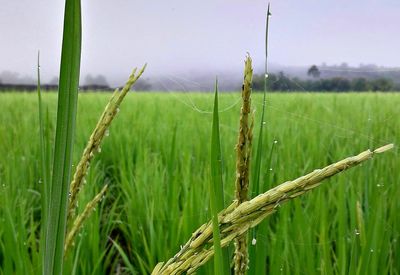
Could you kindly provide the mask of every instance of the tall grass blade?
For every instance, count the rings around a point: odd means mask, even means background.
[[[40,52],[38,52],[37,63],[37,84],[38,106],[39,132],[40,146],[40,163],[41,177],[39,182],[41,194],[41,219],[42,225],[47,225],[48,206],[49,190],[48,171],[50,168],[48,165],[47,156],[47,152],[45,140],[45,136],[43,110],[43,105],[41,92],[40,69]],[[42,226],[41,229],[40,249],[42,260],[42,265],[44,265],[45,230],[45,226]]]
[[[46,229],[45,259],[43,273],[47,275],[58,274],[62,274],[63,266],[63,254],[66,223],[66,216],[72,159],[73,140],[74,136],[79,81],[81,50],[81,4],[79,0],[66,0],[65,5],[64,24],[62,48],[58,100],[57,119],[53,168],[52,182],[50,194],[50,203]]]
[[[263,151],[264,153],[263,142],[263,135],[266,104],[267,78],[268,80],[268,39],[269,23],[269,19],[271,15],[270,8],[270,4],[268,4],[266,23],[265,46],[265,63],[263,100],[260,124],[258,138],[252,181],[252,196],[254,196],[261,193],[265,190],[264,186],[260,186],[260,179],[262,156]],[[266,267],[266,245],[260,245],[256,246],[257,239],[257,235],[261,235],[265,236],[267,233],[267,226],[265,221],[258,228],[254,228],[251,232],[251,239],[252,244],[249,249],[250,262],[249,265],[249,274],[264,274]],[[270,161],[272,156],[270,155]],[[260,230],[260,232],[256,231]],[[272,154],[272,148],[271,151]]]
[[[225,260],[229,257],[222,255],[224,254],[221,247],[221,242],[219,229],[218,212],[224,208],[222,173],[222,166],[221,168],[222,161],[219,129],[218,96],[218,84],[216,80],[215,93],[213,115],[211,148],[211,180],[209,185],[210,201],[210,205],[213,227],[213,234],[215,255],[214,264],[214,270],[215,274],[227,274],[228,266],[225,265]]]

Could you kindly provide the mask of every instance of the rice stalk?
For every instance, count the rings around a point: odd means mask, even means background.
[[[144,65],[136,75],[137,68],[134,69],[125,85],[121,90],[117,89],[114,92],[100,117],[98,122],[90,137],[87,145],[76,168],[70,188],[69,195],[69,200],[68,219],[70,222],[75,213],[77,206],[77,200],[79,192],[84,183],[85,177],[88,171],[90,163],[96,153],[100,151],[100,146],[102,141],[107,134],[110,125],[119,111],[120,104],[128,92],[131,88],[144,72],[146,65]]]
[[[320,185],[322,181],[350,168],[358,165],[370,159],[376,154],[382,153],[393,148],[393,144],[389,144],[373,151],[367,150],[355,156],[349,157],[325,167],[321,169],[317,169],[310,173],[294,180],[283,183],[256,197],[249,201],[244,202],[236,207],[237,203],[233,202],[230,206],[221,211],[218,217],[221,236],[221,247],[227,246],[233,240],[251,228],[256,226],[268,216],[276,212],[281,205],[295,198],[304,194]],[[202,265],[208,261],[214,254],[212,220],[202,225],[194,232],[189,240],[181,249],[177,254],[165,263],[159,263],[154,269],[152,274],[181,274],[185,272],[192,274]]]
[[[94,210],[96,206],[102,199],[108,187],[107,183],[102,189],[85,207],[84,211],[75,219],[73,224],[71,228],[67,234],[64,247],[64,256],[65,256],[68,250],[72,245],[74,241],[76,235],[82,226],[85,221],[89,218],[91,214]]]
[[[236,147],[237,154],[236,165],[235,199],[238,205],[248,200],[249,177],[250,171],[251,145],[252,145],[252,131],[253,123],[249,122],[249,115],[251,111],[251,102],[252,80],[253,71],[252,68],[252,61],[249,55],[247,56],[245,61],[244,78],[242,89],[242,104],[240,116],[238,141]],[[235,274],[245,274],[248,268],[247,232],[235,240],[234,269]]]

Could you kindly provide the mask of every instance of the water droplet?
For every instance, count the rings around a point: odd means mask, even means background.
[[[372,253],[375,251],[371,248],[370,251]]]
[[[105,136],[108,137],[109,135],[109,130],[108,128],[105,132]]]
[[[3,183],[2,186],[4,188],[7,186]]]
[[[116,113],[119,113],[120,109],[118,107],[116,110]]]
[[[97,151],[99,152],[97,153],[101,153],[101,147],[98,147]]]
[[[279,142],[276,140],[274,140],[274,144],[277,144]]]
[[[256,245],[257,240],[254,238],[252,240],[252,245]]]
[[[265,74],[265,78],[268,78],[270,76],[267,74]]]
[[[71,192],[69,192],[68,195],[70,198],[72,196]]]
[[[356,229],[355,228],[355,233],[356,235],[360,235],[360,232]]]
[[[264,125],[267,123],[264,121],[261,123]]]
[[[273,169],[274,168],[270,168],[269,171],[272,171]]]

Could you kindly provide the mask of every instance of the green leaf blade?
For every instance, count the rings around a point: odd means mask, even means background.
[[[80,71],[81,45],[81,4],[79,0],[66,0],[65,8],[63,40],[62,48],[60,74],[55,145],[53,167],[52,183],[50,193],[50,198],[49,213],[46,228],[45,258],[43,274],[62,274],[63,264],[63,249],[65,236],[66,218],[66,214],[68,199],[68,194],[71,172],[73,141],[74,136]]]
[[[224,208],[224,197],[222,175],[222,166],[221,168],[222,161],[220,140],[219,125],[218,100],[218,92],[217,83],[216,81],[215,91],[213,115],[211,146],[211,180],[209,185],[210,201],[210,205],[213,227],[213,240],[215,254],[214,261],[214,274],[229,274],[229,259],[227,251],[222,251],[221,242],[219,229],[218,212]]]

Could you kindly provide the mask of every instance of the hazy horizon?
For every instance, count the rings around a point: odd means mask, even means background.
[[[251,4],[243,0],[209,0],[198,2],[190,2],[181,0],[136,2],[125,0],[110,1],[100,0],[95,2],[83,1],[82,80],[88,72],[93,75],[103,74],[112,85],[124,80],[132,68],[147,62],[149,67],[144,77],[153,77],[157,75],[168,75],[185,76],[201,72],[206,72],[213,75],[242,72],[244,58],[247,51],[251,54],[256,68],[262,68],[264,61],[264,41],[265,15],[268,2],[255,0]],[[271,1],[271,3],[272,16],[270,28],[269,63],[284,66],[307,66],[325,62],[330,65],[345,62],[354,66],[361,64],[375,64],[379,66],[400,67],[400,58],[397,52],[400,47],[400,37],[397,30],[400,25],[400,1],[376,1],[301,1]],[[0,11],[0,32],[2,39],[0,46],[0,72],[7,71],[15,72],[35,79],[37,51],[41,52],[42,79],[46,82],[58,75],[60,54],[64,1],[51,1],[47,0],[35,1],[10,1],[0,0],[2,7]]]

